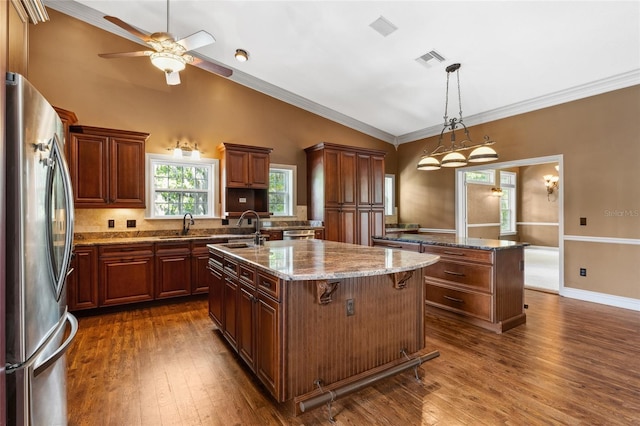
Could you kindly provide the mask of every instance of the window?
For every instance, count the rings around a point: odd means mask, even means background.
[[[296,170],[296,166],[271,164],[269,175],[269,209],[273,216],[295,216],[294,208],[296,204],[295,194]]]
[[[387,174],[385,177],[385,215],[389,216],[394,215],[395,211],[395,175],[391,174]]]
[[[501,220],[501,234],[516,234],[516,201],[517,197],[516,190],[516,174],[512,172],[500,171],[500,185],[502,189],[502,196],[500,200]]]
[[[494,184],[495,180],[495,170],[479,170],[477,171],[469,171],[465,172],[465,176],[466,182],[471,183]]]
[[[214,207],[217,203],[218,196],[217,192],[218,160],[209,159],[193,160],[163,155],[147,154],[147,218],[178,218],[189,212],[195,217],[215,217]]]

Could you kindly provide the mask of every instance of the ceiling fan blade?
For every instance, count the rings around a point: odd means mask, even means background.
[[[201,30],[182,39],[175,42],[185,47],[186,51],[190,51],[213,43],[215,42],[215,38],[209,33],[203,30]]]
[[[229,77],[234,73],[231,69],[225,67],[199,58],[194,56],[194,58],[190,65],[192,65],[205,70],[221,75],[225,77]]]
[[[133,52],[128,52],[112,53],[108,53],[98,54],[98,56],[105,58],[111,58],[132,57],[149,56],[154,52],[152,51],[137,51]]]
[[[145,33],[141,30],[123,21],[116,17],[110,16],[104,16],[104,20],[105,19],[114,24],[127,31],[137,37],[146,42],[150,41],[151,39],[148,34]]]
[[[165,72],[167,85],[179,85],[181,82],[179,74],[179,72]]]

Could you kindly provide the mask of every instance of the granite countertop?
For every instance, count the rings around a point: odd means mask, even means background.
[[[324,229],[324,226],[306,225],[283,225],[281,226],[261,226],[261,230],[271,230],[278,231],[293,230]]]
[[[433,264],[439,260],[439,256],[380,247],[372,247],[322,240],[287,240],[266,242],[264,246],[260,246],[241,248],[232,248],[226,247],[222,244],[210,244],[208,247],[251,264],[273,275],[286,280],[311,280],[334,279],[380,275],[413,270]]]
[[[135,233],[94,233],[74,236],[74,245],[85,245],[124,244],[147,243],[191,241],[211,241],[226,242],[233,239],[249,239],[253,237],[253,234],[210,234],[189,234],[185,236],[174,233],[166,234],[159,233],[159,235],[142,233],[138,235]]]
[[[405,234],[392,234],[394,235],[377,236],[371,237],[375,239],[412,243],[419,243],[425,245],[435,245],[452,247],[467,248],[485,250],[497,250],[508,249],[518,247],[523,247],[530,244],[527,243],[503,240],[476,238],[462,238],[451,235],[427,235]]]

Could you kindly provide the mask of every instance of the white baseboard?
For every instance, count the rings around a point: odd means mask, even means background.
[[[640,299],[636,299],[612,295],[594,292],[585,290],[563,287],[560,291],[560,295],[566,297],[591,302],[627,309],[636,311],[640,311]]]

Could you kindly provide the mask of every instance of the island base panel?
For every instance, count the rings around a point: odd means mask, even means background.
[[[316,281],[302,281],[288,282],[286,287],[285,356],[285,391],[284,400],[300,400],[303,396],[310,397],[318,393],[318,379],[324,388],[338,383],[345,384],[374,374],[384,368],[406,360],[404,353],[412,356],[424,348],[424,287],[422,282],[423,270],[417,269],[405,283],[404,289],[394,288],[394,278],[393,274],[330,280],[329,284],[338,283],[331,296],[331,302],[321,304],[318,299],[317,288],[327,284]],[[353,305],[353,315],[348,315],[348,303]]]

